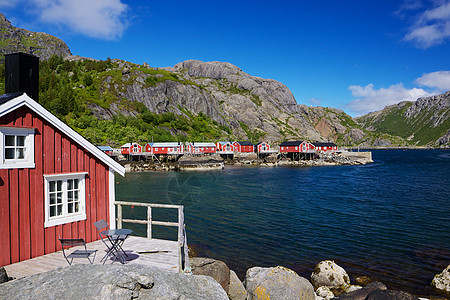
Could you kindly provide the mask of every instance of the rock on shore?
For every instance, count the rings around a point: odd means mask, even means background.
[[[441,273],[436,275],[433,279],[432,282],[432,286],[433,286],[438,289],[446,292],[450,292],[450,265],[448,265]]]
[[[261,299],[308,300],[315,300],[314,288],[308,280],[300,276],[294,271],[284,267],[278,266],[269,268],[255,267],[247,270],[245,281],[246,288],[249,295],[248,300]]]
[[[216,299],[228,300],[227,294],[215,280],[207,276],[187,275],[169,272],[137,265],[74,265],[47,272],[6,282],[0,285],[0,299],[122,299],[180,299],[205,300]]]

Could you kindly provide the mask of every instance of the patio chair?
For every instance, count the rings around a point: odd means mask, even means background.
[[[97,250],[87,250],[86,244],[84,240],[85,239],[80,238],[78,239],[59,239],[60,243],[61,242],[63,254],[65,258],[69,265],[71,265],[73,261],[74,258],[87,258],[92,265],[94,262]],[[66,253],[66,249],[69,248],[74,247],[76,246],[84,246],[84,250],[82,249],[77,249],[68,255]],[[90,257],[93,253],[94,254],[92,261]]]
[[[94,223],[94,225],[97,229],[100,238],[107,248],[107,253],[101,260],[101,261],[105,260],[104,263],[105,263],[108,256],[115,251],[114,247],[111,242],[107,237],[105,239],[104,236],[100,233],[104,230],[110,230],[109,225],[104,219],[102,219]],[[125,240],[128,236],[126,235],[122,235],[124,236],[111,236],[111,239],[120,241],[116,245],[116,247],[120,248],[118,250],[125,254],[127,256],[128,256],[121,246]]]

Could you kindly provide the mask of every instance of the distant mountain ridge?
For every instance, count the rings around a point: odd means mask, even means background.
[[[61,40],[46,33],[38,32],[33,32],[12,26],[10,21],[0,12],[0,61],[3,60],[4,55],[18,52],[22,52],[35,55],[43,59],[48,59],[53,55],[58,55],[64,57],[71,55],[69,47]]]
[[[421,98],[415,101],[404,101],[394,105],[389,106],[380,111],[375,112],[359,117],[355,119],[363,128],[372,131],[386,133],[399,136],[410,141],[415,145],[422,146],[429,146],[436,147],[450,145],[450,91],[442,94],[429,97]]]
[[[15,27],[0,13],[0,62],[5,53],[24,52],[39,56],[42,62],[48,60],[45,71],[41,71],[41,82],[42,104],[61,118],[67,118],[67,123],[93,142],[115,145],[121,142],[120,137],[111,141],[111,133],[95,131],[92,113],[96,120],[117,121],[116,115],[144,120],[145,126],[122,120],[118,128],[125,126],[123,122],[131,123],[136,132],[121,137],[128,142],[132,139],[153,139],[153,135],[175,140],[188,137],[198,140],[248,140],[255,143],[262,140],[273,143],[289,140],[307,140],[313,142],[334,142],[340,146],[366,147],[381,146],[412,146],[416,145],[449,146],[449,122],[448,93],[431,99],[425,98],[414,102],[403,102],[368,115],[354,119],[341,110],[327,107],[314,107],[298,104],[290,90],[283,84],[275,80],[261,78],[247,74],[238,67],[226,62],[205,62],[194,60],[181,62],[172,67],[154,68],[145,63],[141,65],[117,59],[102,61],[72,55],[67,45],[59,39],[44,33],[36,33]],[[163,116],[161,120],[156,120],[151,114]],[[154,131],[147,133],[149,125]],[[2,79],[0,90],[4,88]]]

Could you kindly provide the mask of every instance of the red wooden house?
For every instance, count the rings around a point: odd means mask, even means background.
[[[326,143],[316,142],[318,143],[313,143],[313,144],[315,148],[316,152],[333,152],[337,151],[338,146],[336,144],[332,143]]]
[[[264,142],[258,142],[254,147],[254,152],[259,153],[267,153],[272,152],[268,143]]]
[[[187,145],[187,152],[191,153],[192,154],[211,154],[216,153],[216,146],[214,143],[206,142],[192,142]]]
[[[145,147],[145,152],[153,154],[183,154],[184,152],[184,145],[183,143],[173,142],[162,142],[158,143],[147,143]]]
[[[280,144],[280,150],[279,148],[280,153],[310,153],[315,152],[315,150],[314,145],[309,142],[305,141],[285,141]]]
[[[142,146],[137,143],[127,143],[121,146],[121,154],[135,154],[142,153]]]
[[[217,152],[223,154],[233,154],[234,152],[234,147],[232,143],[230,142],[224,141],[220,141],[216,143]]]
[[[233,144],[235,152],[246,153],[254,152],[254,146],[251,142],[245,141],[235,141]]]
[[[113,155],[113,149],[109,146],[98,146],[99,149],[108,155],[111,155],[109,156]]]
[[[125,174],[124,168],[61,121],[25,93],[9,88],[7,81],[6,88],[7,94],[0,96],[0,267],[60,250],[59,238],[83,238],[88,242],[98,239],[97,229],[92,224],[100,219],[104,219],[115,228],[115,208],[114,173]],[[31,74],[29,69],[25,74]]]

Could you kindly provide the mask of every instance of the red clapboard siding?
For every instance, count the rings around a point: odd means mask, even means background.
[[[95,179],[97,174],[96,175],[95,161],[90,155],[89,158],[89,169],[90,187],[89,191],[91,200],[90,206],[91,208],[91,215],[93,222],[95,222],[101,219],[97,217],[97,206],[96,183]],[[92,225],[91,230],[93,240],[97,240],[96,236],[98,236],[97,230],[94,225],[93,227]]]
[[[9,170],[9,179],[10,187],[9,185],[10,199],[10,229],[11,251],[11,262],[13,263],[18,262],[20,258],[19,255],[20,248],[19,247],[20,244],[19,239],[19,211],[18,190],[19,182],[18,169]]]
[[[55,133],[52,129],[49,124],[44,124],[44,150],[45,156],[44,163],[44,167],[43,174],[51,174],[55,173],[55,159],[54,161],[55,153],[55,149],[57,144],[55,142]],[[55,227],[49,227],[45,229],[45,254],[55,252],[56,248],[55,247],[56,242],[55,241]],[[42,214],[45,212],[41,212]]]
[[[6,265],[10,264],[11,253],[10,248],[11,248],[10,239],[10,206],[9,183],[9,171],[3,168],[0,172],[0,192],[2,196],[3,201],[0,201],[0,254],[0,266]]]
[[[86,212],[87,216],[86,223],[88,227],[86,227],[86,241],[92,242],[91,241],[95,240],[95,236],[92,231],[94,226],[89,226],[89,225],[94,223],[95,221],[92,215],[92,208],[91,210],[92,205],[90,189],[90,180],[91,182],[90,175],[85,177],[85,187],[86,193],[85,197],[86,205]],[[84,155],[84,166],[85,170],[90,170],[90,160],[89,155]]]
[[[40,201],[30,201],[31,220],[30,224],[33,229],[33,233],[31,236],[31,256],[34,257],[44,255],[44,226],[43,228],[44,220],[43,212],[44,208],[44,203]],[[35,155],[35,168],[30,170],[30,192],[31,198],[40,199],[44,199],[44,182],[42,174],[43,174],[43,160],[42,155]],[[43,149],[43,122],[38,118],[33,118],[33,125],[35,128],[35,153],[42,153]]]

